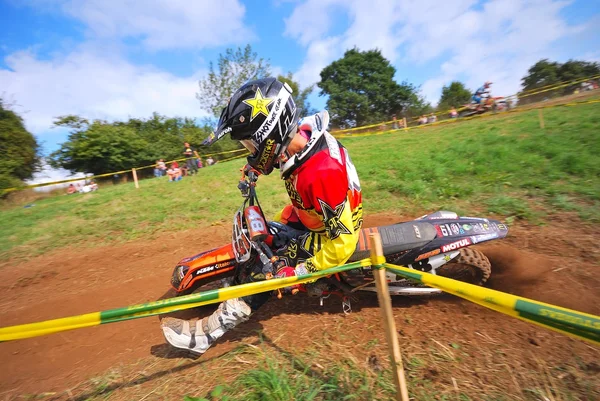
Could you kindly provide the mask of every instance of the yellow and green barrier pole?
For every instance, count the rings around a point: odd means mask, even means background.
[[[0,342],[27,338],[81,328],[168,313],[210,304],[222,302],[226,300],[279,289],[295,284],[305,283],[337,273],[361,267],[371,266],[369,258],[337,267],[301,276],[275,279],[212,290],[190,295],[162,300],[126,307],[40,322],[0,328]]]
[[[568,309],[482,287],[400,266],[386,263],[385,268],[394,273],[401,276],[441,290],[502,313],[555,331],[593,343],[600,344],[600,317]]]

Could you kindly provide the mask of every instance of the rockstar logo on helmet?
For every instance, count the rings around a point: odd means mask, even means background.
[[[274,101],[275,98],[264,98],[260,89],[258,87],[255,96],[253,99],[245,100],[243,102],[248,105],[252,107],[251,118],[251,122],[257,115],[262,113],[266,117],[269,113],[267,106]]]

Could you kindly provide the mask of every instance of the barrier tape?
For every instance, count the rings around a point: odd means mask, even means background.
[[[396,265],[385,263],[385,268],[398,275],[433,287],[510,316],[574,337],[590,342],[600,344],[600,317],[568,309],[478,286]]]
[[[600,78],[600,75],[596,75],[594,76],[589,76],[591,77],[570,81],[564,81],[556,83],[543,86],[542,87],[534,88],[520,92],[518,93],[524,94],[528,94],[534,91],[545,89],[556,86],[556,85],[560,85],[568,83],[574,84],[583,82],[589,80],[597,79]],[[513,96],[517,96],[515,95],[510,95]]]
[[[515,94],[504,96],[504,99],[516,98],[520,99],[531,96],[548,91],[553,90],[591,80],[600,78],[600,75],[599,75],[589,77],[571,81],[565,81],[543,86],[539,88],[534,88],[527,91],[519,92]],[[447,115],[451,110],[447,110],[442,112],[438,112],[433,115],[437,116],[442,115]],[[459,112],[466,109],[468,107],[464,106],[456,109],[458,113]],[[411,122],[417,121],[420,117],[415,117],[406,123]]]
[[[337,273],[353,269],[372,265],[371,259],[364,259],[359,261],[306,275],[269,280],[212,290],[190,295],[162,300],[126,307],[27,324],[0,328],[0,342],[29,338],[48,334],[168,313],[187,309],[283,288],[295,284],[307,283]],[[393,273],[460,297],[501,313],[574,337],[593,343],[600,343],[600,317],[568,309],[443,277],[387,263],[383,257],[373,268],[383,267]]]
[[[283,288],[295,284],[300,284],[309,282],[341,272],[371,265],[370,259],[364,259],[359,261],[317,272],[299,276],[268,280],[207,291],[195,294],[162,300],[126,307],[33,323],[0,328],[0,342],[22,339],[81,328],[163,314],[221,302],[232,299]]]
[[[247,149],[245,148],[239,148],[241,149],[236,149],[234,150],[215,153],[210,154],[206,154],[200,155],[201,159],[203,156],[204,158],[217,155],[226,154],[243,151],[247,151]],[[185,158],[170,160],[172,161],[166,161],[165,164],[169,164],[176,161],[178,162],[183,161],[185,161],[189,159],[196,159],[195,155],[192,157]],[[156,165],[156,163],[153,164],[134,168],[138,171],[147,168],[154,168]],[[126,171],[130,171],[132,170],[128,170]]]
[[[512,96],[515,96],[521,99],[538,94],[554,90],[573,85],[589,80],[591,78],[585,78],[587,79],[583,79],[576,81],[559,85],[554,87],[536,91],[522,95],[517,94]]]
[[[251,153],[249,153],[248,152],[241,155],[234,156],[226,159],[220,160],[219,163],[224,163],[222,162],[230,161],[235,159],[239,159],[247,156]]]
[[[523,98],[548,91],[572,85],[591,80],[600,78],[600,75],[597,75],[572,81],[565,81],[548,85],[538,88],[532,89],[503,97],[506,99],[515,98]],[[356,127],[338,131],[335,133],[340,133],[349,132],[357,130],[371,128],[383,125],[392,124],[395,122],[398,124],[402,122],[402,118],[398,120],[392,120],[366,126]],[[434,113],[435,116],[446,115],[451,111],[449,110]],[[415,116],[411,120],[407,119],[407,124],[416,121],[420,118]],[[457,113],[467,108],[464,106],[457,109]]]
[[[549,105],[545,105],[534,107],[512,109],[505,112],[497,113],[488,112],[486,113],[478,114],[467,117],[454,118],[416,126],[383,131],[379,132],[369,132],[357,134],[345,134],[339,135],[339,131],[332,134],[337,138],[361,137],[366,136],[381,135],[393,133],[400,133],[411,130],[418,129],[422,129],[438,125],[456,123],[477,118],[482,118],[505,115],[509,113],[517,114],[534,110],[559,107],[569,107],[589,104],[600,103],[600,99],[592,99],[583,101]]]
[[[18,187],[6,188],[2,190],[2,194],[10,192],[17,190],[40,187],[45,186],[51,185],[71,182],[83,180],[88,180],[98,178],[105,177],[117,174],[121,174],[125,173],[132,172],[132,169],[102,174],[84,177],[72,178],[56,181],[35,184],[27,185],[22,187]],[[248,151],[244,148],[234,150],[202,155],[199,157],[207,157],[244,151]],[[134,167],[136,171],[142,170],[148,168],[152,168],[156,166],[156,163],[153,164],[139,167]],[[179,162],[184,161],[190,159],[195,159],[195,157],[186,158],[176,159],[169,161],[165,162],[165,164],[169,164],[176,161]],[[234,159],[232,158],[221,160],[222,161]]]
[[[350,137],[380,135],[389,133],[393,131],[400,130],[407,131],[413,129],[419,129],[428,126],[457,122],[457,118],[449,119],[411,127],[406,127],[374,133],[372,132],[357,134],[345,134],[346,132],[377,127],[394,123],[399,124],[403,120],[392,120],[385,122],[333,132],[332,135],[336,137]],[[132,169],[86,177],[68,179],[57,181],[35,184],[19,187],[6,188],[2,190],[2,194],[18,190],[71,182],[82,180],[99,178],[119,174],[131,172]],[[558,107],[568,105],[570,106],[582,104],[597,103],[597,100],[589,100],[591,101],[576,102],[554,105],[526,108],[528,109],[516,109],[508,110],[510,113],[527,111],[541,108]],[[560,87],[571,85],[591,79],[600,78],[600,74],[595,76],[568,83],[555,87],[537,92],[527,94],[522,97],[538,94],[546,91],[556,89]],[[200,157],[206,157],[237,152],[245,151],[245,148],[228,151],[202,155]],[[493,115],[493,113],[485,113],[467,117],[460,117],[461,121]],[[191,158],[183,158],[165,162],[167,164],[177,161],[177,162],[186,160]],[[134,168],[137,170],[154,167],[156,164]],[[231,160],[239,157],[233,157],[221,160],[221,162]],[[447,113],[447,111],[438,113],[435,115]],[[507,97],[508,98],[519,95],[512,95]],[[416,121],[417,117],[409,122]],[[461,110],[465,107],[458,109],[456,110]]]

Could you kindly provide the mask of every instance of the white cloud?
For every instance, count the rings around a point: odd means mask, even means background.
[[[336,59],[342,56],[345,50],[355,47],[365,50],[376,48],[380,49],[385,57],[392,59],[396,58],[396,50],[400,41],[394,31],[394,25],[399,19],[397,5],[387,0],[372,0],[368,2],[361,0],[308,0],[295,8],[290,17],[285,20],[286,24],[285,34],[296,39],[299,43],[307,48],[307,56],[298,71],[294,74],[302,86],[308,86],[320,80],[319,74],[322,69]],[[346,13],[351,22],[349,27],[342,35],[329,35],[337,16]]]
[[[297,6],[286,22],[286,33],[307,48],[307,55],[297,74],[302,85],[319,81],[319,73],[322,68],[341,56],[346,49],[356,46],[363,50],[378,48],[393,64],[408,68],[419,68],[435,66],[438,72],[422,84],[422,91],[429,101],[436,102],[443,86],[454,80],[461,80],[474,89],[487,80],[494,81],[494,93],[509,95],[519,90],[521,77],[526,74],[527,68],[542,57],[557,58],[551,46],[558,40],[583,29],[568,25],[559,13],[570,2],[559,0],[492,0],[481,4],[476,0],[422,0],[416,1],[372,0],[367,2],[358,0],[339,1],[333,0],[324,1],[308,0]],[[335,27],[331,18],[320,14],[342,13],[348,17],[349,25],[344,31],[333,36],[329,34]]]
[[[237,0],[201,1],[181,0],[29,0],[29,4],[39,10],[54,11],[60,10],[85,24],[88,30],[88,36],[95,38],[129,38],[140,39],[143,46],[150,50],[157,50],[191,48],[198,49],[234,43],[245,43],[256,36],[244,23],[245,7]]]
[[[457,46],[447,40],[442,49],[447,51],[451,57],[441,65],[441,74],[425,82],[422,90],[429,100],[438,101],[441,90],[439,83],[448,84],[453,80],[458,79],[464,80],[468,87],[475,88],[485,81],[490,80],[494,82],[493,91],[499,95],[508,95],[516,93],[520,88],[520,79],[526,74],[529,67],[541,58],[558,58],[552,48],[552,44],[559,39],[576,32],[578,28],[569,26],[560,15],[560,10],[568,4],[562,1],[540,0],[526,2],[519,0],[493,0],[485,4],[482,10],[473,12],[478,20],[485,22],[475,29],[463,29],[464,25],[458,22],[454,23],[461,38]],[[427,36],[411,46],[425,45],[429,41],[440,45],[439,37]]]
[[[190,77],[178,77],[150,66],[140,66],[134,65],[116,56],[101,55],[84,46],[66,55],[58,55],[50,60],[41,60],[31,51],[22,51],[11,54],[4,60],[10,69],[0,69],[0,87],[28,112],[24,114],[26,126],[32,132],[38,134],[50,128],[54,117],[67,114],[76,114],[91,118],[98,118],[111,120],[126,119],[131,116],[140,117],[149,117],[154,111],[171,116],[201,117],[207,115],[200,110],[195,96],[198,80],[205,72],[199,71]]]
[[[340,37],[331,37],[323,40],[315,41],[309,45],[304,63],[294,75],[295,79],[299,82],[301,87],[306,87],[311,85],[320,80],[320,72],[326,66],[341,55],[340,50]]]

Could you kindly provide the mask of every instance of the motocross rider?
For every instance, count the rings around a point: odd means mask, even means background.
[[[491,96],[491,91],[490,87],[492,83],[493,82],[487,81],[486,81],[483,86],[482,86],[476,90],[472,97],[472,103],[475,103],[477,105],[477,109],[479,110],[485,105],[485,101]]]
[[[285,265],[277,270],[276,277],[290,277],[326,269],[344,264],[355,250],[362,222],[362,195],[357,173],[346,149],[326,130],[330,119],[327,110],[297,121],[297,111],[290,87],[274,78],[265,78],[247,83],[235,92],[222,112],[216,130],[205,143],[209,145],[229,133],[234,140],[238,140],[252,153],[247,157],[249,167],[264,175],[270,174],[276,166],[279,170],[291,201],[274,219],[279,221],[279,232],[270,238],[270,244]],[[272,296],[269,292],[224,301],[209,318],[189,321],[171,318],[162,319],[161,326],[166,339],[172,346],[202,354],[227,331],[244,321]],[[258,265],[257,270],[240,279],[237,283],[247,283],[266,279]],[[296,287],[287,287],[287,292],[295,293]]]

